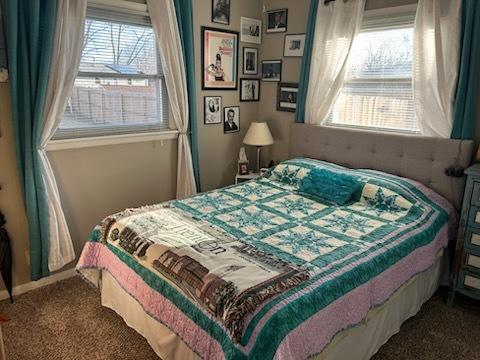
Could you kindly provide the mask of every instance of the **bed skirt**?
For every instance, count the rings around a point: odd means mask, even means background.
[[[314,358],[319,360],[370,359],[388,339],[399,331],[403,322],[417,313],[421,307],[435,292],[440,284],[444,266],[447,257],[440,251],[434,265],[425,271],[415,276],[401,287],[382,305],[370,310],[362,322],[356,326],[338,333],[324,350]],[[114,310],[118,315],[122,317],[128,326],[134,329],[146,339],[156,354],[163,359],[199,359],[198,355],[193,352],[179,337],[165,326],[144,312],[140,304],[122,288],[114,278],[106,271],[102,271],[101,290],[102,305]]]

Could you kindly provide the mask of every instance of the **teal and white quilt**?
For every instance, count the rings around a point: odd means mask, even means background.
[[[95,269],[109,271],[126,291],[138,300],[149,314],[170,328],[194,351],[203,358],[305,358],[320,352],[338,332],[361,321],[369,309],[386,301],[393,292],[413,276],[431,266],[439,250],[445,247],[456,215],[451,205],[435,192],[416,182],[372,170],[350,170],[337,165],[310,159],[300,158],[286,161],[272,169],[264,176],[252,181],[208,192],[183,200],[137,209],[131,209],[107,218],[92,234],[77,267],[80,271]],[[299,191],[299,185],[312,169],[318,167],[353,176],[362,184],[345,205],[339,205]]]

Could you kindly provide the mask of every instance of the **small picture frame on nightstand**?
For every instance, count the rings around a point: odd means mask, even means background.
[[[245,175],[249,174],[249,170],[248,168],[249,162],[239,162],[238,165],[238,174],[241,175]]]

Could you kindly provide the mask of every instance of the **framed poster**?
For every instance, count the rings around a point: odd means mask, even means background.
[[[238,81],[237,77],[238,69],[238,46],[239,32],[231,31],[206,27],[202,27],[202,90],[236,90],[238,86]]]
[[[262,44],[261,43],[262,21],[257,19],[241,17],[241,34],[240,41],[243,42],[258,44]]]
[[[212,0],[212,22],[222,24],[229,25],[230,19],[230,0]]]
[[[295,112],[297,105],[298,87],[298,83],[279,83],[277,90],[277,111]]]
[[[240,129],[240,107],[238,106],[233,106],[231,107],[225,107],[224,110],[224,133],[231,133],[238,132]]]
[[[260,79],[245,78],[241,78],[243,79],[240,79],[240,101],[250,102],[259,101],[260,97]]]
[[[281,81],[282,65],[282,60],[266,60],[262,61],[262,80],[265,81],[276,82]]]
[[[218,124],[222,123],[222,96],[204,96],[204,124]]]
[[[258,50],[259,49],[255,48],[244,47],[243,50],[243,74],[248,75],[257,75],[258,73]]]
[[[287,30],[288,13],[288,9],[279,9],[275,10],[267,11],[267,24],[266,31],[267,33],[286,32]]]
[[[288,34],[290,35],[285,35],[284,48],[284,57],[302,57],[303,55],[305,43],[305,34]]]

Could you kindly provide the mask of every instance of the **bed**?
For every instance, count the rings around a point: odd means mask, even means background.
[[[290,133],[290,159],[278,165],[264,176],[253,181],[201,194],[188,199],[123,211],[106,218],[94,229],[76,267],[83,277],[101,289],[102,304],[113,309],[132,327],[145,337],[156,353],[164,359],[231,359],[254,358],[301,359],[311,357],[322,359],[369,359],[409,316],[413,316],[438,287],[445,259],[443,253],[456,229],[456,214],[463,190],[463,180],[444,174],[452,166],[467,166],[471,159],[473,143],[468,141],[423,138],[316,127],[302,124],[293,124]],[[315,174],[337,176],[355,186],[345,203],[323,198],[303,185]]]

